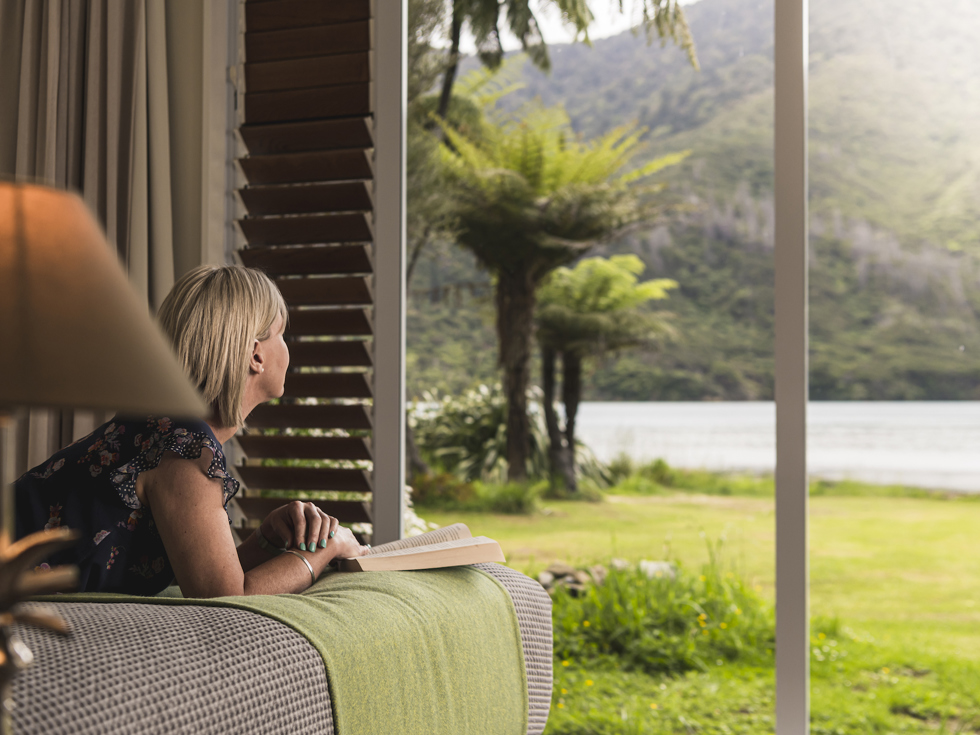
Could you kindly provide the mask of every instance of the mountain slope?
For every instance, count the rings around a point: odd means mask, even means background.
[[[968,0],[933,3],[926,0],[824,0],[810,4],[811,380],[814,399],[980,399],[980,124],[980,3]],[[597,250],[603,253],[634,251],[648,263],[647,277],[675,277],[681,288],[657,307],[672,312],[677,338],[647,351],[623,355],[595,367],[589,383],[592,399],[769,399],[772,391],[772,117],[772,0],[702,0],[687,9],[703,70],[695,72],[678,49],[653,47],[628,34],[597,42],[592,49],[575,44],[552,48],[553,72],[546,76],[526,65],[526,88],[504,100],[511,108],[531,98],[566,106],[577,130],[587,139],[631,119],[648,127],[649,156],[688,148],[694,152],[683,165],[663,172],[672,196],[687,208],[672,220]],[[478,305],[464,303],[449,311],[465,323],[454,336],[484,353],[493,338],[488,324],[462,318]],[[490,361],[484,358],[480,371],[454,371],[441,364],[439,374],[456,386],[474,378],[493,379]],[[421,326],[435,305],[416,302],[412,306]],[[444,316],[430,319],[446,335],[452,331]]]

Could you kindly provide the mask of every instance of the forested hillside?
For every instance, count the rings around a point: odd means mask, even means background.
[[[811,342],[811,397],[818,399],[980,399],[980,125],[980,3],[958,0],[938,4],[920,0],[825,0],[811,4],[810,34]],[[585,45],[553,46],[550,76],[525,67],[525,89],[504,99],[512,107],[529,98],[566,106],[577,131],[588,138],[632,119],[648,127],[649,156],[690,148],[688,161],[663,173],[675,211],[669,218],[595,252],[635,252],[649,265],[645,277],[674,277],[681,287],[656,308],[671,312],[675,336],[647,350],[626,353],[597,366],[587,382],[590,399],[767,399],[772,393],[772,2],[760,0],[702,0],[687,9],[702,68],[694,72],[679,49],[646,45],[645,39],[627,34]],[[487,291],[468,287],[487,280],[458,249],[447,247],[422,259],[411,287],[409,385],[412,392],[434,387],[453,390],[494,376],[494,340]]]

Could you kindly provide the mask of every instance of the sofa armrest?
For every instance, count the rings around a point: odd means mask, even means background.
[[[553,686],[553,639],[551,609],[552,605],[551,598],[538,582],[521,573],[499,564],[487,563],[474,565],[499,581],[509,593],[518,617],[528,686],[528,735],[540,735],[544,730],[549,713]]]

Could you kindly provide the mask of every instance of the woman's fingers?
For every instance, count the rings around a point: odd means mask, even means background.
[[[311,503],[301,503],[303,515],[303,525],[302,529],[297,528],[297,537],[300,550],[314,551],[316,548],[316,540],[318,536],[320,527],[320,518],[317,507]]]
[[[336,529],[339,524],[337,519],[320,510],[321,520],[320,531],[316,549],[323,549],[327,547],[328,541],[336,535]]]
[[[343,556],[359,556],[369,547],[360,547],[349,528],[341,526],[338,519],[329,515],[310,502],[292,501],[268,517],[267,522],[272,530],[286,541],[286,547],[312,552],[334,545]]]
[[[307,550],[313,552],[317,550],[321,532],[321,528],[323,524],[323,516],[326,516],[312,503],[306,503],[304,508],[306,515],[306,538],[305,538]]]
[[[292,526],[289,546],[305,550],[306,524],[305,503],[298,501],[293,501],[286,506],[290,525]]]

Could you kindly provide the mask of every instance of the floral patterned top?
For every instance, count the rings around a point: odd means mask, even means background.
[[[42,529],[67,527],[80,531],[83,536],[75,548],[56,552],[40,568],[70,563],[80,568],[80,591],[116,592],[141,595],[156,595],[173,582],[174,574],[150,509],[142,505],[136,494],[136,482],[141,472],[156,468],[168,450],[186,459],[198,459],[206,449],[213,456],[206,475],[222,480],[224,506],[238,490],[238,484],[228,472],[220,444],[207,424],[196,420],[175,422],[168,418],[124,419],[118,417],[57,453],[46,462],[29,471],[16,481],[16,534],[18,538]]]

